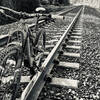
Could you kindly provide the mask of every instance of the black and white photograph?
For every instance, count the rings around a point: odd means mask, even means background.
[[[0,0],[0,100],[100,100],[100,0]]]

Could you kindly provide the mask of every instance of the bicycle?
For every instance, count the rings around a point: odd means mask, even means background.
[[[16,30],[14,30],[9,36],[9,34],[5,37],[3,38],[5,42],[5,46],[0,52],[0,88],[3,89],[4,92],[3,93],[2,100],[16,100],[20,85],[21,75],[23,71],[23,65],[27,68],[28,68],[30,73],[32,77],[38,72],[36,71],[41,71],[41,68],[40,68],[42,60],[44,54],[45,46],[46,36],[46,32],[43,26],[47,23],[53,20],[49,14],[40,14],[38,13],[32,17],[37,17],[36,25],[27,25],[27,23],[20,21],[22,23],[19,26],[20,28]],[[34,32],[35,34],[35,35],[33,34]],[[42,19],[41,17],[42,15]]]

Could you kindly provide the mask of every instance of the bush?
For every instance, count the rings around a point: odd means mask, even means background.
[[[47,0],[41,0],[41,4],[44,5],[50,4],[49,3],[49,1]]]
[[[2,6],[4,6],[18,11],[31,12],[33,12],[34,11],[36,7],[40,6],[40,4],[39,0],[2,0],[1,5]]]

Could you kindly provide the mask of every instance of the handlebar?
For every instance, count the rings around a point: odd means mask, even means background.
[[[35,18],[34,17],[44,17],[42,19],[59,19],[60,18],[60,19],[64,19],[64,17],[63,16],[59,16],[59,15],[51,15],[51,14],[41,14],[42,13],[30,14],[25,12],[20,12],[8,8],[0,6],[0,14],[1,14],[11,19],[11,20],[17,21],[21,19]],[[41,19],[40,19],[41,20]]]
[[[0,14],[1,14],[12,19],[17,19],[15,20],[21,19],[25,19],[29,18],[40,17],[42,16],[49,17],[50,19],[51,15],[49,14],[41,14],[37,13],[35,14],[31,14],[24,12],[15,12],[17,11],[14,12],[13,10],[9,12],[5,11],[4,9],[0,9]],[[14,17],[14,15],[15,15],[15,16]],[[16,17],[16,15],[17,15],[17,16]]]

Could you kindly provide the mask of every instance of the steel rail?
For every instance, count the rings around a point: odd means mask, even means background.
[[[28,86],[27,86],[22,94],[21,99],[22,100],[37,100],[39,95],[41,91],[44,86],[45,82],[46,83],[45,79],[48,74],[50,74],[51,71],[54,65],[53,61],[59,56],[58,51],[59,53],[59,50],[63,47],[61,46],[63,42],[65,39],[65,38],[69,38],[67,36],[69,32],[75,24],[76,23],[78,19],[81,14],[81,12],[83,8],[84,7],[82,7],[74,18],[70,25],[69,26],[65,31],[63,35],[60,39],[56,45],[52,50],[48,56],[45,60],[42,66],[43,70],[42,72],[36,73],[38,74],[34,76],[36,77],[32,77],[34,78],[29,82]]]
[[[57,14],[58,15],[65,15],[63,14],[68,13],[73,10],[79,7],[80,6],[76,6],[76,7],[71,8],[66,11],[63,11]]]
[[[57,12],[56,15],[64,15],[62,14],[67,13],[73,10],[74,9],[75,9],[80,6],[71,7],[73,6],[71,6],[68,10],[68,7],[66,11],[66,8],[62,10]],[[55,15],[54,12],[52,12],[50,13]]]

